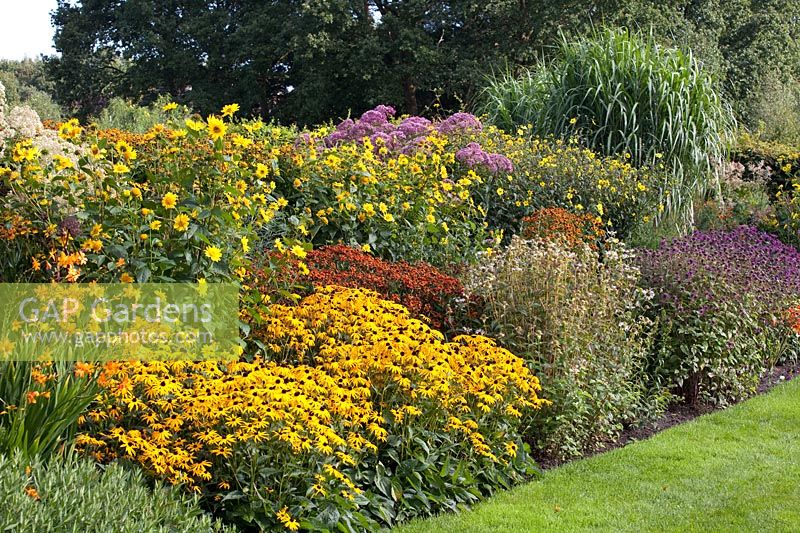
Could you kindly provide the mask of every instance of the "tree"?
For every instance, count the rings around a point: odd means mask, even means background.
[[[113,95],[148,101],[165,92],[205,114],[236,100],[244,111],[306,124],[361,112],[379,103],[393,104],[405,113],[433,113],[435,103],[450,111],[470,105],[491,72],[550,58],[562,33],[574,38],[600,25],[633,27],[650,32],[667,43],[692,48],[707,67],[719,73],[728,94],[738,102],[737,108],[743,113],[765,79],[775,77],[800,79],[800,0],[599,0],[591,2],[568,0],[87,0],[60,0],[52,18],[57,30],[54,44],[62,56],[48,58],[48,70],[55,83],[57,101],[83,114],[95,113]]]
[[[50,96],[53,92],[53,84],[47,79],[43,63],[38,60],[25,59],[20,61],[6,60],[0,60],[0,81],[4,85],[8,107],[26,105],[34,109],[42,119],[57,119],[61,117],[61,111]]]
[[[286,92],[285,78],[287,69],[285,43],[289,39],[284,22],[295,7],[293,2],[223,0],[212,2],[197,0],[85,0],[79,4],[64,0],[60,0],[52,18],[56,27],[55,46],[62,56],[48,58],[49,71],[56,84],[56,96],[61,103],[83,115],[96,113],[112,95],[148,101],[160,94],[171,94],[178,100],[204,112],[216,110],[225,103],[236,101],[245,109],[269,110],[276,95]]]

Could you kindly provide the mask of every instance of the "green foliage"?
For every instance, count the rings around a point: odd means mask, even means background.
[[[47,79],[44,65],[41,61],[25,60],[20,61],[0,60],[0,81],[5,87],[5,91],[8,108],[24,105],[32,108],[42,120],[59,120],[62,116],[61,108],[52,100],[54,85]]]
[[[762,226],[764,230],[775,234],[784,242],[794,246],[800,249],[800,177],[793,179],[790,187],[788,187],[784,190],[779,191],[778,196],[773,204],[773,218],[762,221]]]
[[[528,128],[522,128],[512,142],[497,142],[501,151],[514,162],[515,171],[512,177],[495,176],[485,180],[474,192],[475,197],[485,210],[490,229],[502,229],[507,238],[519,232],[523,218],[542,208],[560,207],[579,214],[596,216],[607,230],[612,230],[621,238],[626,238],[642,224],[650,220],[657,208],[659,187],[665,178],[662,172],[645,169],[636,169],[623,158],[599,156],[596,152],[580,147],[574,139],[566,142],[554,139],[528,138]]]
[[[0,363],[0,453],[10,454],[17,451],[26,457],[40,456],[48,457],[70,441],[75,432],[79,418],[100,390],[91,376],[76,376],[71,363],[62,362],[45,365],[28,362],[4,361]]]
[[[370,503],[365,509],[366,514],[377,521],[391,526],[417,517],[432,516],[445,510],[452,511],[467,509],[499,490],[508,489],[540,473],[528,453],[528,446],[519,439],[514,443],[520,450],[507,466],[472,455],[456,459],[460,455],[458,439],[441,432],[428,430],[408,424],[400,433],[390,436],[376,456],[369,457],[357,468],[350,469],[352,477],[364,490],[362,497]]]
[[[568,138],[577,135],[590,148],[604,154],[625,156],[636,166],[655,166],[663,162],[676,179],[663,184],[662,200],[668,213],[680,213],[689,218],[693,198],[716,188],[711,163],[726,154],[734,118],[722,101],[711,78],[691,55],[659,44],[654,36],[640,36],[625,30],[608,30],[597,32],[587,39],[561,42],[556,59],[518,80],[507,77],[493,80],[486,91],[484,110],[494,122],[506,129],[513,129],[522,124],[531,124],[535,133]]]
[[[774,209],[768,189],[765,175],[752,175],[749,180],[745,178],[746,167],[737,161],[724,164],[720,169],[721,193],[721,199],[709,200],[701,204],[695,204],[696,211],[694,217],[696,230],[731,229],[741,225],[757,225],[770,232],[775,225]]]
[[[730,100],[739,119],[754,129],[762,117],[758,110],[761,100],[772,92],[771,86],[777,82],[790,84],[800,79],[800,28],[795,17],[800,10],[800,1],[786,0],[779,2],[753,2],[746,0],[733,0],[722,2],[714,0],[668,0],[660,2],[626,0],[616,5],[615,11],[603,19],[606,23],[619,27],[638,28],[652,32],[665,42],[695,52],[706,68],[719,76],[725,94]]]
[[[391,103],[411,114],[436,109],[439,104],[448,111],[471,105],[487,71],[507,65],[530,65],[540,58],[552,58],[561,31],[571,37],[584,35],[597,23],[645,30],[674,45],[690,47],[708,68],[719,75],[740,116],[756,127],[759,112],[750,120],[751,110],[771,78],[787,82],[800,78],[800,40],[795,15],[800,9],[800,0],[777,2],[667,0],[663,2],[630,0],[583,3],[566,0],[447,0],[387,0],[307,2],[223,2],[183,4],[128,0],[123,10],[113,0],[59,1],[53,16],[55,45],[61,55],[46,58],[59,103],[82,116],[99,112],[114,95],[149,102],[158,94],[168,93],[206,115],[229,101],[239,101],[245,111],[308,124],[362,112],[380,103]]]
[[[800,146],[800,80],[783,81],[771,77],[763,82],[761,91],[757,94],[747,121],[757,129],[758,135],[761,139],[791,145]]]
[[[250,199],[240,202],[236,199],[248,193],[233,187],[247,178],[253,189],[265,184],[253,174],[249,166],[228,165],[221,140],[211,144],[206,134],[192,130],[172,137],[163,128],[151,137],[137,137],[144,144],[139,152],[126,139],[135,140],[131,134],[116,132],[91,136],[86,141],[94,149],[82,150],[78,157],[49,160],[27,141],[20,141],[3,162],[7,187],[14,193],[2,197],[4,211],[0,218],[14,234],[15,221],[25,220],[26,229],[10,239],[9,252],[0,261],[0,272],[17,282],[75,281],[82,270],[86,280],[156,282],[195,281],[200,278],[211,280],[231,280],[235,269],[246,261],[242,237],[255,242],[255,206]],[[81,139],[82,129],[75,123],[66,123],[61,130]],[[175,146],[166,156],[146,143],[162,147]],[[263,202],[274,201],[267,187],[261,191]],[[43,257],[51,252],[53,257],[64,256],[59,263],[49,262]],[[39,196],[53,200],[37,204],[28,200]],[[24,163],[36,160],[42,168]],[[43,168],[47,179],[38,172]]]
[[[542,383],[543,393],[553,404],[535,413],[532,420],[532,437],[540,448],[559,457],[577,456],[597,448],[604,442],[616,438],[624,426],[658,412],[658,404],[645,388],[646,378],[642,372],[650,344],[653,324],[642,315],[649,299],[638,287],[639,273],[628,250],[618,242],[610,241],[600,263],[600,256],[587,245],[570,248],[558,242],[526,241],[514,238],[508,248],[484,258],[466,273],[465,289],[485,302],[485,327],[515,353],[526,354]]]
[[[231,100],[241,103],[243,110],[306,125],[362,112],[381,103],[390,103],[410,114],[437,109],[457,110],[471,103],[487,67],[507,62],[529,61],[546,51],[561,27],[579,31],[589,26],[592,17],[602,17],[616,9],[614,2],[606,1],[583,5],[567,0],[503,0],[488,2],[477,0],[387,0],[307,2],[258,2],[170,3],[129,0],[123,9],[113,0],[87,0],[80,3],[60,0],[52,18],[56,28],[55,45],[61,55],[47,59],[59,102],[82,115],[97,113],[113,95],[135,99],[168,93],[205,115]]]
[[[764,346],[768,344],[768,338],[760,326],[758,318],[750,314],[750,310],[739,305],[723,303],[712,313],[706,313],[698,317],[696,313],[688,313],[683,317],[668,311],[658,317],[661,325],[649,370],[659,384],[669,387],[678,387],[688,404],[699,401],[724,404],[745,398],[753,393],[766,366]]]
[[[114,129],[123,130],[133,133],[145,133],[157,124],[166,124],[171,120],[177,120],[181,121],[191,115],[191,111],[185,106],[181,106],[177,109],[170,111],[164,111],[163,106],[171,101],[171,97],[165,95],[159,97],[148,106],[137,105],[118,97],[112,98],[108,104],[100,113],[95,122],[97,127],[103,129]]]
[[[158,486],[154,490],[147,487],[140,473],[128,471],[117,463],[100,469],[92,462],[72,456],[43,462],[39,457],[26,457],[22,454],[0,455],[0,528],[6,531],[30,532],[55,531],[171,532],[220,531],[227,530],[201,511],[195,501],[180,495],[177,489],[168,489]]]
[[[796,357],[798,337],[790,329],[788,314],[800,298],[800,280],[797,269],[798,251],[754,227],[739,226],[732,230],[698,231],[685,237],[662,243],[657,250],[642,251],[639,257],[644,285],[658,295],[652,316],[658,324],[655,347],[649,360],[647,373],[655,384],[679,392],[688,404],[700,401],[722,404],[739,400],[755,392],[760,376],[780,359]]]
[[[793,180],[800,177],[800,144],[794,145],[762,139],[757,135],[746,132],[742,132],[739,136],[736,146],[732,152],[731,157],[732,161],[743,166],[742,173],[742,178],[747,181],[761,181],[766,183],[769,191],[773,196],[780,190],[790,187]]]

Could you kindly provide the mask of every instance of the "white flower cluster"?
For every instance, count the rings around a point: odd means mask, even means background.
[[[13,108],[8,108],[3,85],[0,81],[0,156],[13,139],[31,139],[33,143],[42,153],[42,162],[46,163],[52,160],[54,155],[59,155],[69,158],[77,165],[78,159],[85,151],[82,147],[62,140],[55,131],[46,128],[45,129],[37,112],[27,106],[17,106]]]

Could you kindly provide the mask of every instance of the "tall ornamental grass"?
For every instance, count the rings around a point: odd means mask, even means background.
[[[713,161],[725,155],[732,135],[733,115],[716,90],[715,82],[690,53],[660,45],[653,36],[642,36],[624,29],[614,30],[609,29],[577,41],[562,40],[554,60],[518,77],[507,73],[494,78],[484,92],[482,112],[503,129],[512,130],[523,124],[531,124],[535,134],[542,136],[554,135],[563,138],[578,136],[591,149],[609,155],[621,155],[637,166],[666,167],[673,178],[663,183],[662,199],[666,213],[685,222],[690,221],[692,200],[696,195],[705,195],[718,188],[712,165]]]

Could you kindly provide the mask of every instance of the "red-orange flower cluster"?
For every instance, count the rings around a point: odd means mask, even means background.
[[[575,214],[562,208],[544,208],[536,211],[531,215],[523,219],[522,236],[527,239],[541,239],[549,241],[561,241],[571,247],[583,243],[587,243],[595,250],[598,242],[604,234],[600,221],[594,216],[587,214]]]
[[[302,260],[309,270],[309,274],[294,281],[301,286],[305,285],[309,294],[314,287],[333,285],[350,288],[366,288],[376,291],[382,298],[399,303],[406,307],[415,318],[427,318],[431,327],[441,330],[449,329],[447,307],[456,299],[464,296],[462,284],[458,279],[444,274],[434,267],[426,263],[391,262],[375,257],[356,248],[343,245],[330,245],[312,251]],[[270,294],[269,287],[264,287],[261,293]],[[294,272],[290,274],[284,271],[283,276],[294,277]]]
[[[800,305],[795,307],[791,308],[787,311],[787,315],[788,323],[794,332],[800,335]]]
[[[310,272],[308,278],[315,286],[336,285],[352,288],[366,288],[376,291],[383,297],[401,304],[408,308],[412,315],[427,317],[434,329],[443,329],[445,325],[448,303],[454,299],[463,296],[463,287],[458,279],[444,274],[434,267],[425,263],[410,264],[404,261],[390,262],[372,256],[360,250],[342,245],[321,247],[308,254],[307,261]]]

